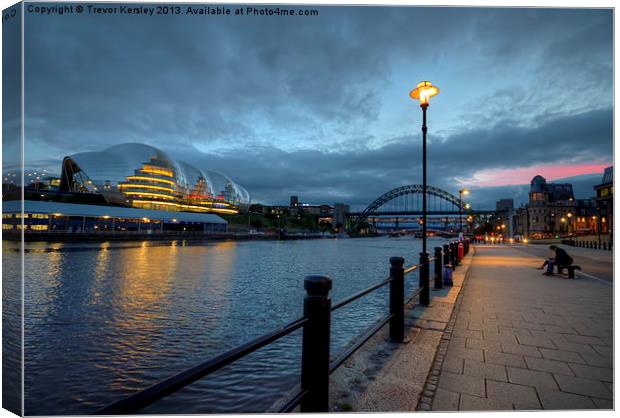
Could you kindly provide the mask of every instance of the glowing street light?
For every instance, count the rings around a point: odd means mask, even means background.
[[[421,81],[410,93],[410,97],[415,100],[419,100],[423,115],[422,126],[423,141],[422,142],[422,159],[423,157],[422,176],[423,191],[422,198],[422,249],[420,261],[425,267],[424,274],[420,273],[420,278],[424,277],[424,280],[421,280],[420,287],[424,289],[420,296],[420,305],[428,305],[430,301],[430,290],[428,273],[429,265],[429,255],[427,251],[427,153],[426,149],[427,141],[427,133],[426,114],[430,98],[438,94],[440,90],[429,81]]]
[[[428,258],[427,247],[426,227],[427,209],[427,161],[426,142],[427,133],[426,114],[430,99],[432,97],[439,93],[439,89],[429,81],[421,81],[410,93],[410,97],[415,100],[419,100],[423,115],[422,131],[423,135],[422,147],[423,167],[423,183],[422,210],[423,214],[422,223],[422,252],[424,257]]]
[[[463,206],[462,197],[463,195],[467,195],[469,194],[469,190],[465,188],[459,190],[459,233],[463,234],[462,233],[462,210]]]

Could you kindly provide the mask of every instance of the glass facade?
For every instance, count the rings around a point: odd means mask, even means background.
[[[237,213],[249,205],[250,197],[247,191],[223,174],[197,168],[185,162],[173,160],[167,153],[148,145],[131,143],[118,145],[99,152],[91,152],[81,153],[66,157],[63,161],[59,190],[67,192],[97,193],[102,195],[109,204],[122,205],[146,209],[229,214]]]

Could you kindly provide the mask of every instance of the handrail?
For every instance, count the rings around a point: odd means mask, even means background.
[[[404,270],[404,274],[406,275],[414,271],[420,267],[419,263],[409,268]]]
[[[193,367],[161,381],[134,394],[95,412],[96,415],[104,415],[127,414],[133,413],[192,383],[225,366],[295,331],[305,325],[308,319],[304,317],[299,319],[235,348]]]
[[[278,411],[278,413],[286,413],[291,412],[297,407],[304,397],[308,394],[309,390],[307,389],[303,389],[298,392],[285,403]]]
[[[392,281],[392,278],[388,278],[383,281],[342,300],[332,306],[331,310],[334,311],[362,297],[373,291],[382,287],[388,284]]]
[[[329,374],[333,373],[334,371],[352,355],[364,344],[377,332],[386,324],[393,318],[393,314],[388,314],[379,320],[370,328],[364,332],[357,336],[360,338],[356,342],[348,348],[344,350],[339,354],[336,357],[330,364]]]
[[[409,298],[405,303],[405,305],[408,305],[415,297],[419,296],[422,291],[425,289],[423,288],[418,288]]]
[[[245,356],[303,327],[305,340],[307,327],[313,319],[304,312],[305,316],[277,329],[228,351],[202,363],[161,381],[119,401],[96,411],[95,414],[105,415],[134,413],[155,402]],[[354,342],[346,347],[331,361],[326,357],[328,364],[328,374],[332,373],[360,348],[386,324],[390,322],[390,338],[397,338],[402,339],[402,335],[398,337],[393,337],[392,332],[393,322],[398,320],[402,321],[402,312],[398,314],[391,310],[389,314],[381,318],[373,325],[356,336]],[[380,282],[350,296],[327,308],[327,313],[332,312],[386,285],[391,284],[390,293],[393,297],[393,286],[402,286],[404,276],[422,267],[422,262],[403,270],[402,265],[404,260],[400,257],[400,285],[394,277],[389,277]],[[303,413],[304,405],[314,388],[303,387],[280,408],[278,412],[291,412],[301,403]],[[423,287],[419,287],[403,305],[408,305],[415,297],[428,290],[428,284]],[[437,260],[437,256],[428,258],[427,267],[421,271],[428,276],[431,262]],[[331,286],[331,279],[316,276],[321,280],[326,279],[329,283],[328,291]],[[391,263],[398,262],[399,256],[391,259]],[[302,386],[304,368],[302,366]],[[399,328],[405,326],[401,321]],[[427,305],[428,301],[420,303]],[[329,330],[329,320],[327,324]],[[306,349],[304,344],[304,354]]]

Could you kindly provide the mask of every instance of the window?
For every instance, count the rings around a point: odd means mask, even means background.
[[[48,230],[48,225],[30,225],[30,230],[35,230],[44,231]]]

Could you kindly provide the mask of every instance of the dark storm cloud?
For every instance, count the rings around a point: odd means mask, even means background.
[[[405,184],[421,183],[420,136],[401,137],[378,149],[357,150],[350,152],[326,152],[305,150],[286,152],[273,147],[248,148],[217,155],[201,153],[194,149],[168,148],[171,153],[196,165],[234,174],[234,179],[251,190],[255,200],[271,203],[285,203],[289,194],[299,194],[306,201],[343,201],[356,205],[366,205],[386,191]],[[435,138],[429,146],[429,183],[455,193],[460,186],[457,180],[471,178],[481,167],[492,168],[534,165],[547,162],[551,156],[558,161],[576,163],[608,162],[612,159],[609,139],[612,134],[611,109],[557,119],[537,128],[528,129],[506,125],[489,130],[474,130],[448,138]],[[471,202],[491,208],[498,197],[511,197],[523,202],[525,189],[519,185],[500,188],[478,188]],[[585,189],[579,188],[580,197],[589,197],[591,193],[583,195]],[[582,145],[574,148],[575,142]]]
[[[283,203],[288,195],[297,193],[315,201],[341,200],[361,204],[398,185],[419,182],[419,110],[405,95],[415,82],[431,73],[441,81],[442,92],[430,111],[431,183],[455,191],[457,179],[464,181],[483,169],[519,167],[540,164],[611,161],[612,14],[607,10],[356,7],[319,7],[319,17],[305,18],[85,16],[27,16],[26,53],[26,151],[31,163],[38,166],[46,159],[127,142],[143,142],[179,153],[187,160],[226,173],[248,188],[257,200]]]

